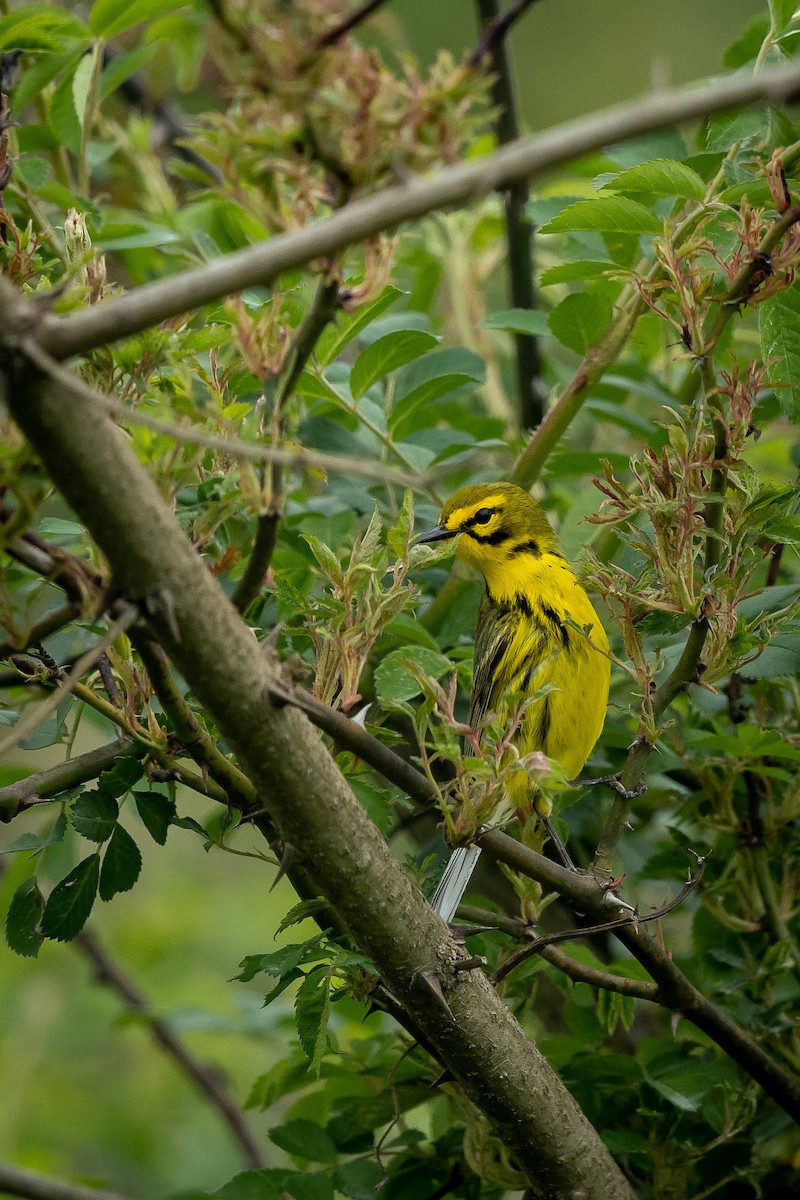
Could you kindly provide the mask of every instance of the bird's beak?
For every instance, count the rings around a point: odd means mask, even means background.
[[[416,545],[454,538],[459,531],[448,529],[440,524],[432,529],[424,533],[416,538],[413,544]]]

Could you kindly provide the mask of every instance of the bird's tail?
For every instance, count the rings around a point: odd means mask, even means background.
[[[459,847],[453,850],[447,863],[431,904],[435,912],[447,923],[451,923],[474,870],[481,852],[480,847],[473,844],[465,847]]]

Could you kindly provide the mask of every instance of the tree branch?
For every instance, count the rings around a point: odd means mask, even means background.
[[[104,771],[111,768],[119,758],[142,755],[145,751],[129,736],[123,736],[116,740],[0,788],[0,821],[8,822],[32,801],[52,798],[61,792],[96,778]]]
[[[107,1190],[68,1183],[5,1164],[0,1164],[0,1192],[10,1195],[25,1197],[29,1200],[130,1200],[120,1193]]]
[[[471,202],[520,179],[533,176],[589,151],[675,123],[699,118],[737,106],[761,103],[783,104],[794,100],[800,88],[800,69],[796,65],[748,79],[733,78],[723,84],[660,92],[506,146],[478,161],[460,164],[352,203],[329,218],[312,222],[301,230],[282,235],[163,280],[148,284],[107,302],[59,318],[28,307],[19,311],[18,331],[28,331],[38,323],[37,336],[54,358],[63,359],[133,334],[155,324],[251,286],[265,285],[285,272],[431,212]]]
[[[467,60],[467,65],[473,67],[478,66],[487,55],[491,55],[493,69],[497,69],[498,56],[503,47],[504,39],[514,23],[532,6],[535,0],[517,0],[501,15],[498,4],[493,0],[478,0],[479,8],[484,25],[479,42]]]
[[[510,67],[503,36],[516,16],[521,15],[522,5],[529,7],[533,0],[522,0],[511,9],[501,19],[498,0],[477,0],[478,9],[484,28],[481,43],[484,47],[478,63],[487,52],[491,57],[490,66],[494,79],[491,86],[492,101],[498,112],[496,127],[499,145],[505,145],[516,140],[520,134]],[[526,214],[526,206],[530,195],[528,180],[523,178],[516,181],[506,190],[504,200],[511,306],[530,311],[536,308],[533,255],[533,227]],[[544,414],[544,403],[540,379],[540,361],[538,341],[534,335],[518,332],[513,335],[515,350],[520,423],[523,429],[539,426]],[[502,33],[498,33],[500,20],[507,21]]]

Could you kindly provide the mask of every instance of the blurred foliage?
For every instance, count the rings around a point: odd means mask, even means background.
[[[621,315],[638,307],[632,330],[535,485],[567,553],[602,599],[616,662],[608,720],[590,766],[593,775],[619,770],[640,727],[657,741],[647,783],[616,856],[643,913],[680,889],[692,851],[709,855],[702,888],[661,922],[664,941],[687,976],[790,1071],[797,1071],[798,708],[800,649],[797,489],[800,314],[796,226],[767,255],[760,248],[798,190],[800,131],[787,112],[752,109],[599,151],[540,181],[528,213],[537,226],[542,312],[510,311],[502,294],[503,227],[496,200],[430,219],[318,265],[86,356],[80,373],[125,408],[119,423],[223,588],[235,594],[261,524],[281,512],[275,554],[245,618],[322,698],[351,713],[367,700],[370,731],[419,760],[438,786],[449,829],[458,836],[500,811],[499,729],[461,755],[478,585],[451,569],[445,548],[413,547],[413,524],[435,525],[442,499],[459,484],[508,477],[527,438],[516,422],[510,330],[541,336],[545,387],[557,397]],[[6,1070],[31,1092],[0,1130],[2,1157],[55,1174],[89,1177],[128,1192],[254,1197],[360,1197],[501,1196],[520,1182],[479,1116],[451,1084],[432,1091],[437,1066],[383,1015],[359,1024],[377,982],[371,965],[327,925],[325,905],[268,893],[262,852],[251,826],[175,781],[182,747],[138,657],[123,635],[108,654],[117,700],[94,675],[7,758],[3,784],[109,739],[109,719],[134,735],[140,754],[18,816],[4,846],[3,898],[10,949],[0,960],[11,1002],[0,1040]],[[319,45],[350,6],[335,0],[97,3],[86,18],[54,6],[22,5],[0,18],[6,80],[14,121],[2,134],[9,164],[0,248],[5,273],[25,291],[69,311],[319,218],[375,187],[492,147],[486,79],[442,52],[427,70],[383,56],[359,36]],[[783,1197],[796,1185],[799,1147],[788,1118],[699,1029],[661,1009],[572,981],[537,957],[503,981],[505,999],[554,1065],[643,1197]],[[79,616],[37,638],[35,629],[65,602],[57,583],[3,556],[3,734],[99,634],[93,601],[105,563],[8,421],[1,451],[5,542],[27,531],[86,569]],[[273,1168],[240,1175],[227,1137],[152,1057],[142,1028],[98,1036],[118,1006],[86,988],[65,949],[91,913],[179,1030],[238,1081]],[[399,792],[342,751],[337,758],[362,803],[428,889],[433,851]],[[791,6],[775,2],[730,48],[727,67],[759,70],[797,47]],[[265,470],[236,456],[234,439],[343,455],[351,465],[340,472]],[[709,624],[699,683],[660,719],[651,702],[699,620]],[[564,825],[579,861],[589,863],[609,806],[598,792],[569,810]],[[637,979],[642,969],[603,939],[569,949],[577,961]],[[304,321],[332,280],[337,306],[305,346]],[[515,946],[500,932],[470,943],[496,967]],[[230,454],[193,444],[192,431],[231,439]],[[757,260],[760,275],[731,303],[737,273]],[[406,472],[410,490],[375,479],[388,466]],[[490,907],[508,905],[508,894],[487,880]],[[708,496],[724,471],[724,502]],[[570,921],[557,904],[546,921]]]

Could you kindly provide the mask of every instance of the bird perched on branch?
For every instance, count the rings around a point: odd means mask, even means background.
[[[570,781],[578,776],[602,731],[608,700],[610,672],[607,637],[592,604],[561,551],[543,510],[524,490],[510,483],[472,485],[459,490],[445,503],[438,525],[417,540],[424,543],[457,537],[456,556],[480,570],[486,584],[477,619],[473,681],[469,725],[476,729],[491,712],[511,722],[508,697],[533,697],[511,739],[521,756],[537,750],[560,763]],[[480,851],[471,845],[454,850],[432,904],[447,922],[452,919]],[[535,811],[560,847],[549,819],[550,805],[522,768],[511,776],[507,797],[518,811]]]

